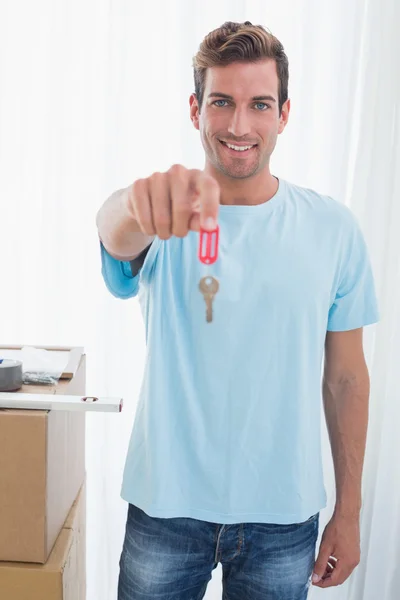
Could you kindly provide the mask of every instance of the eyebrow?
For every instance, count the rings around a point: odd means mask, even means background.
[[[267,100],[272,102],[276,102],[276,100],[273,96],[269,95],[262,95],[258,96],[254,96],[251,101],[262,101]],[[233,96],[218,92],[213,92],[208,95],[208,98],[214,97],[218,97],[226,99],[233,100]]]

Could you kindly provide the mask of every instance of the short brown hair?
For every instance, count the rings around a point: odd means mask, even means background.
[[[261,60],[270,58],[275,59],[279,84],[278,88],[279,98],[279,115],[284,103],[288,98],[288,81],[289,77],[288,66],[288,59],[280,41],[261,25],[254,25],[248,21],[244,23],[227,22],[207,35],[202,42],[197,53],[193,59],[195,91],[200,111],[202,105],[204,92],[207,68],[218,66],[224,66],[236,62],[257,62]]]

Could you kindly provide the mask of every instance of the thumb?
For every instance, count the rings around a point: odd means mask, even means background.
[[[218,184],[215,179],[210,176],[203,174],[198,181],[199,195],[200,223],[201,227],[208,230],[214,230],[217,226],[220,198],[220,189]]]
[[[326,571],[329,559],[331,555],[332,548],[327,544],[322,542],[320,547],[318,556],[314,566],[312,580],[313,584],[319,582],[322,578]]]

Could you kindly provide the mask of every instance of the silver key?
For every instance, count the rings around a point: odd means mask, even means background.
[[[200,280],[199,284],[199,288],[203,296],[207,306],[206,317],[207,322],[212,322],[213,311],[212,310],[212,303],[215,295],[219,289],[219,283],[217,279],[211,276],[205,276]]]

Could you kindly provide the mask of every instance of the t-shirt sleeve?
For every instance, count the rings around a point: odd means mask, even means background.
[[[343,257],[341,273],[334,300],[329,311],[327,331],[345,331],[362,327],[379,322],[380,317],[376,294],[375,284],[370,259],[366,243],[358,222],[355,221],[351,238]]]
[[[142,266],[137,273],[133,275],[130,261],[122,261],[115,258],[109,254],[101,240],[100,241],[101,263],[101,272],[106,286],[112,295],[121,299],[128,299],[134,297],[138,294],[141,281],[144,275],[149,276],[151,264],[154,262],[158,247],[157,239],[153,241],[149,250],[146,255]]]

